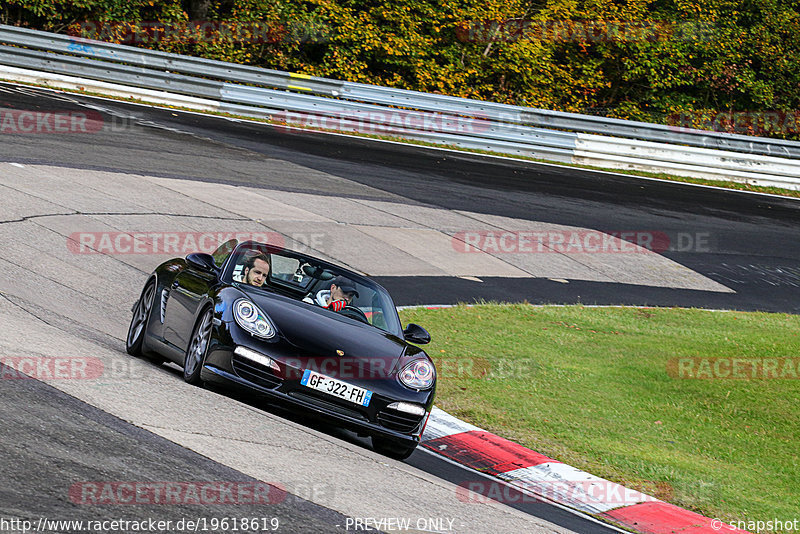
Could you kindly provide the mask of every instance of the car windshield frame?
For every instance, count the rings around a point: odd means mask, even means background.
[[[307,304],[322,310],[326,309],[316,303],[315,295],[320,291],[328,289],[335,276],[342,275],[354,282],[359,288],[372,291],[370,306],[359,305],[355,307],[362,311],[371,320],[375,320],[373,313],[381,312],[385,327],[373,322],[365,323],[328,309],[328,311],[358,323],[370,326],[384,332],[403,338],[403,328],[394,302],[387,290],[372,280],[344,268],[312,256],[273,245],[249,241],[238,244],[225,260],[220,273],[220,280],[228,284],[265,294],[279,294]],[[241,260],[248,251],[262,252],[270,256],[270,272],[264,285],[260,287],[247,284],[234,276],[241,267]],[[309,276],[308,271],[303,271],[304,278],[303,283],[277,278],[273,269],[273,256],[297,260],[299,267],[309,265],[309,271],[316,276]],[[359,299],[366,299],[367,295],[361,296]],[[318,276],[325,272],[323,277]]]

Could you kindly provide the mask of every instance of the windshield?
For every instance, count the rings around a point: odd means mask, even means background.
[[[233,282],[268,292],[279,293],[310,305],[326,309],[356,321],[402,337],[402,327],[392,299],[384,289],[368,279],[313,258],[291,251],[279,250],[273,247],[252,243],[244,243],[235,252],[225,275]]]

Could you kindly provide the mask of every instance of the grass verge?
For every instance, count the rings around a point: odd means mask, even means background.
[[[488,304],[435,310],[412,309],[401,312],[403,322],[417,322],[429,329],[434,340],[426,351],[438,361],[439,375],[436,404],[453,415],[568,464],[722,521],[790,519],[796,517],[800,493],[800,421],[797,407],[800,402],[800,317],[795,315],[674,309],[551,307]]]

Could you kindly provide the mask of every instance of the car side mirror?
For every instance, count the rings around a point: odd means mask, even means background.
[[[213,258],[210,254],[202,253],[193,253],[186,256],[186,262],[192,267],[200,271],[216,273],[217,272],[217,268]]]
[[[417,324],[409,323],[407,327],[403,332],[405,341],[417,344],[427,344],[431,342],[431,337],[427,330]]]

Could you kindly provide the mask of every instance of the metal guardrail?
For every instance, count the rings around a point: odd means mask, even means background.
[[[568,162],[745,181],[800,188],[800,142],[787,141],[700,130],[688,130],[662,125],[544,110],[319,78],[90,40],[0,24],[0,60],[0,64],[29,69],[199,97],[219,102],[219,110],[247,116],[277,118],[292,123],[292,117],[336,119],[336,130],[359,132],[368,124],[370,132],[442,144]],[[467,120],[469,129],[443,130],[425,126],[431,119],[459,124]]]
[[[272,70],[77,38],[11,26],[0,25],[0,41],[13,45],[77,55],[143,67],[224,80],[236,83],[251,84],[374,104],[404,107],[412,109],[463,115],[478,115],[495,121],[528,126],[591,133],[636,139],[783,157],[800,157],[800,142],[779,140],[702,130],[687,129],[656,124],[531,108],[349,82],[308,76]]]
[[[288,90],[295,90],[316,94],[335,96],[342,91],[342,86],[344,82],[311,77],[273,70],[158,51],[73,37],[66,35],[44,32],[0,24],[0,42],[17,46],[116,62],[146,68],[193,75],[241,83],[258,85]]]

